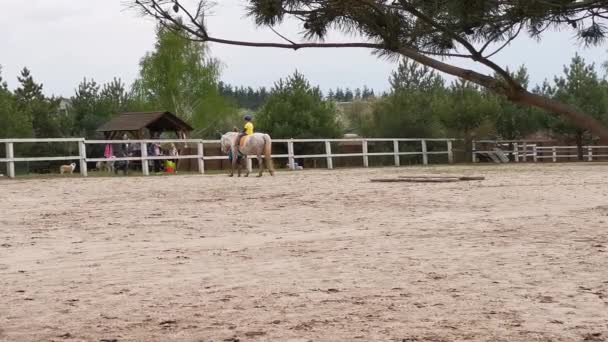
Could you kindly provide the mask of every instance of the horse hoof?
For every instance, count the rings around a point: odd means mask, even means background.
[[[247,175],[244,175],[244,177],[249,177],[249,174],[245,174]]]
[[[232,177],[233,177],[233,174],[230,174],[227,176]]]

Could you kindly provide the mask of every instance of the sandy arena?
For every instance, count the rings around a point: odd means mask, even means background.
[[[602,164],[472,166],[355,170],[281,172],[275,177],[231,179],[223,175],[208,176],[77,178],[0,181],[0,341],[459,341],[608,341],[608,164]],[[486,181],[432,184],[370,183],[370,178],[433,173],[486,176]]]

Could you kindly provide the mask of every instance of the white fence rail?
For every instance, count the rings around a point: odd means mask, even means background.
[[[487,144],[498,143],[503,145],[509,143],[513,147],[508,149],[502,148],[498,148],[501,152],[515,162],[539,162],[549,160],[552,162],[557,162],[561,159],[569,159],[578,158],[578,146],[538,146],[537,144],[487,141],[473,141],[473,163],[479,162],[479,156],[492,153],[496,153],[496,150],[476,150],[477,144],[483,143]],[[600,158],[608,158],[608,146],[601,146],[591,145],[582,147],[582,152],[583,160],[591,162]]]
[[[0,163],[6,163],[7,175],[11,178],[15,178],[15,163],[22,162],[45,161],[78,161],[80,173],[83,177],[88,175],[87,163],[103,161],[141,161],[143,175],[149,175],[149,161],[156,160],[179,159],[195,159],[198,163],[198,169],[200,173],[205,173],[205,161],[216,160],[229,160],[227,155],[211,156],[205,156],[205,145],[218,145],[221,141],[196,139],[178,140],[165,139],[159,140],[88,140],[81,138],[55,138],[51,139],[0,139],[0,144],[4,144],[6,149],[5,158],[0,158]],[[394,160],[394,165],[398,167],[401,163],[401,156],[421,156],[423,165],[429,164],[429,155],[446,155],[448,164],[454,162],[453,143],[454,139],[395,139],[371,138],[369,139],[274,139],[272,144],[287,144],[287,154],[273,154],[271,158],[287,158],[289,168],[294,169],[296,159],[324,158],[328,169],[334,169],[334,158],[355,157],[360,157],[364,167],[369,167],[369,157],[392,156]],[[78,155],[45,157],[15,157],[15,145],[23,143],[78,143]],[[87,156],[87,145],[124,144],[140,144],[141,156],[133,157],[125,157],[99,158]],[[147,156],[148,145],[153,143],[172,143],[196,146],[197,153],[193,155],[167,156]],[[295,154],[294,144],[319,143],[324,145],[325,153],[302,155]],[[361,153],[333,153],[332,148],[332,143],[347,143],[351,146],[361,145]],[[392,143],[392,151],[386,152],[369,152],[369,143],[382,143]],[[399,143],[416,143],[419,147],[419,151],[407,152],[400,152]],[[429,142],[445,143],[445,150],[439,151],[429,151],[428,146]],[[247,158],[247,167],[251,170],[251,159]]]

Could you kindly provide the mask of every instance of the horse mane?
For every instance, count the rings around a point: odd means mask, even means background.
[[[233,128],[233,132],[239,132],[239,130],[236,126],[234,127]]]

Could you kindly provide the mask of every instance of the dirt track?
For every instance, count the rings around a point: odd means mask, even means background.
[[[174,177],[61,179],[0,181],[0,341],[502,341],[608,341],[608,165],[592,164],[557,165],[417,168],[288,172],[280,173],[275,177],[233,179],[223,176],[178,176]],[[486,175],[487,181],[437,184],[369,183],[369,178],[432,173]]]

